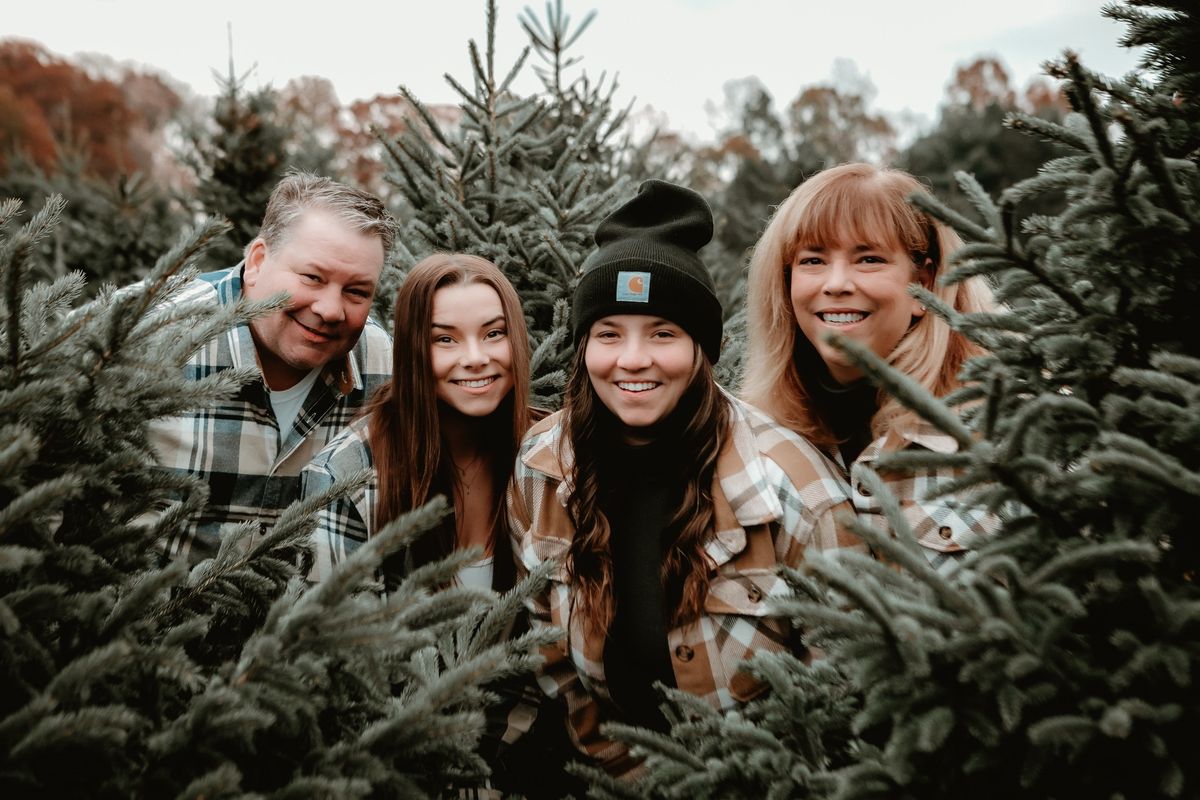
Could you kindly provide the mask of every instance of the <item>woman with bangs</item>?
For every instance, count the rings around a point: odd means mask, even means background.
[[[395,374],[375,395],[364,412],[304,469],[302,483],[305,497],[325,490],[337,479],[370,467],[374,478],[355,494],[323,509],[313,538],[317,559],[309,578],[317,581],[382,526],[440,494],[452,501],[453,513],[438,529],[417,539],[399,561],[385,566],[386,580],[392,584],[411,569],[444,558],[457,549],[480,547],[484,557],[460,571],[457,582],[504,591],[513,585],[515,576],[503,503],[518,446],[534,414],[528,407],[530,350],[522,308],[512,284],[493,263],[471,254],[437,253],[413,266],[396,297],[393,336]]]
[[[722,390],[712,376],[722,340],[722,310],[710,275],[697,254],[714,232],[711,211],[699,194],[661,181],[646,181],[635,197],[601,223],[573,299],[571,323],[576,351],[562,410],[533,427],[521,449],[508,502],[511,526],[522,572],[550,560],[556,564],[548,591],[532,605],[534,624],[551,624],[566,632],[563,642],[546,650],[541,685],[550,695],[566,699],[569,727],[578,748],[613,773],[624,774],[635,765],[624,748],[599,736],[600,722],[614,720],[662,731],[668,729],[656,684],[683,689],[722,709],[731,709],[763,689],[738,666],[757,652],[787,650],[807,655],[798,633],[773,612],[769,599],[786,591],[777,574],[779,564],[798,565],[806,551],[862,547],[834,518],[850,508],[842,480],[814,447]]]
[[[975,277],[948,287],[936,280],[961,242],[956,233],[908,203],[909,196],[929,191],[905,171],[857,163],[830,168],[805,181],[779,206],[753,252],[748,279],[749,348],[742,396],[831,455],[850,479],[856,510],[884,530],[888,527],[879,502],[861,481],[862,469],[873,467],[880,455],[911,447],[953,453],[956,443],[869,383],[850,359],[827,341],[831,333],[857,341],[940,398],[962,385],[958,375],[966,360],[982,351],[908,293],[910,286],[921,285],[959,313],[981,312],[992,306],[984,279]],[[932,564],[943,566],[998,527],[997,519],[982,509],[963,505],[954,498],[928,498],[955,475],[947,469],[915,472],[884,471],[879,474],[895,496]]]

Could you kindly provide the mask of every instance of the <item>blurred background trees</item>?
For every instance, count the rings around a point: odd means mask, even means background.
[[[184,224],[215,212],[233,221],[234,229],[208,252],[206,267],[233,264],[256,229],[269,187],[290,166],[331,175],[379,193],[404,220],[422,206],[396,177],[387,144],[412,135],[436,144],[429,122],[456,132],[472,103],[428,104],[399,92],[343,101],[327,78],[299,75],[280,87],[252,86],[252,69],[214,71],[214,97],[200,97],[168,77],[93,55],[67,60],[28,40],[0,39],[0,192],[38,208],[49,193],[59,192],[68,200],[65,221],[39,250],[39,267],[49,276],[79,269],[89,276],[122,283],[146,273],[149,256],[168,247]],[[1057,152],[1052,144],[1005,129],[1000,122],[1013,110],[1060,122],[1067,106],[1055,85],[1044,79],[1016,88],[1000,60],[983,56],[958,66],[948,80],[945,98],[932,123],[893,118],[874,109],[876,89],[851,60],[838,60],[827,80],[797,88],[791,98],[775,98],[753,75],[729,80],[722,89],[723,102],[708,109],[716,135],[702,142],[632,111],[633,99],[620,97],[616,80],[593,81],[577,64],[588,48],[584,23],[556,40],[548,19],[540,32],[529,17],[523,22],[533,50],[524,69],[540,69],[548,118],[571,130],[582,125],[582,104],[606,102],[620,122],[587,162],[608,171],[605,182],[661,177],[686,183],[704,194],[715,210],[716,240],[706,253],[731,315],[736,314],[743,262],[772,208],[808,175],[828,165],[856,159],[893,162],[922,177],[959,212],[973,213],[951,176],[967,170],[991,193],[1011,186]]]

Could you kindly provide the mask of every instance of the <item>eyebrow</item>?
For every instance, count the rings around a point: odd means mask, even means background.
[[[504,315],[499,315],[481,323],[480,327],[486,327],[501,323],[505,323],[506,321]],[[453,325],[450,325],[433,321],[430,327],[448,330],[457,330],[457,326]]]
[[[305,270],[310,270],[318,273],[325,277],[330,271],[317,262],[304,262],[299,268]],[[367,277],[355,278],[347,282],[346,285],[351,286],[365,285],[375,287],[378,283],[377,278]]]

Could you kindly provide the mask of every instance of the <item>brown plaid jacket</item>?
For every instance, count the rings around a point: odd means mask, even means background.
[[[891,532],[891,527],[883,513],[879,499],[873,496],[863,482],[863,471],[868,468],[875,469],[887,488],[898,500],[901,510],[930,562],[936,569],[947,570],[963,554],[999,529],[1000,519],[959,494],[932,498],[938,489],[959,476],[953,469],[927,469],[914,472],[876,469],[876,462],[880,456],[903,449],[920,448],[939,453],[956,453],[957,441],[926,423],[913,430],[904,432],[894,430],[870,444],[850,467],[853,503],[859,517],[880,530]]]
[[[789,591],[777,572],[778,564],[798,565],[810,550],[866,549],[835,517],[852,512],[847,486],[835,467],[811,445],[752,407],[731,397],[731,437],[719,456],[713,488],[716,525],[705,548],[710,562],[710,586],[703,616],[693,624],[668,631],[668,644],[677,686],[723,709],[734,708],[763,688],[738,667],[757,652],[802,648],[787,619],[773,615],[770,600]],[[534,625],[553,625],[567,632],[565,639],[547,649],[539,683],[549,696],[566,696],[569,729],[577,747],[616,774],[635,766],[622,746],[599,737],[598,724],[616,717],[606,685],[603,661],[603,640],[586,634],[581,622],[571,616],[571,592],[564,561],[575,531],[566,510],[573,459],[569,447],[559,447],[563,432],[561,411],[533,428],[523,444],[507,499],[519,569],[523,573],[550,559],[556,563],[548,591],[531,606]]]

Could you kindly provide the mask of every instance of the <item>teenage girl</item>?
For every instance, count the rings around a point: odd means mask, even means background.
[[[712,279],[696,252],[712,237],[712,214],[703,199],[689,189],[649,180],[634,198],[605,220],[596,231],[597,251],[585,262],[571,312],[576,352],[562,410],[533,427],[522,446],[509,501],[512,532],[522,571],[553,558],[557,566],[549,590],[533,604],[534,624],[552,624],[567,632],[562,643],[549,649],[540,684],[550,695],[566,697],[569,727],[578,748],[617,774],[633,767],[624,748],[599,736],[598,725],[611,719],[665,731],[656,682],[686,690],[722,709],[733,708],[762,689],[738,665],[759,651],[806,651],[788,620],[772,613],[771,598],[786,592],[776,567],[799,564],[807,551],[859,546],[834,517],[849,506],[843,482],[814,447],[722,390],[712,378],[722,339],[722,315]]]
[[[493,263],[472,255],[438,253],[413,266],[396,297],[393,337],[394,375],[376,394],[365,412],[319,454],[303,472],[304,495],[322,491],[335,480],[370,466],[375,476],[359,493],[324,508],[314,538],[317,559],[311,578],[318,579],[381,526],[440,494],[452,500],[454,514],[440,529],[419,538],[406,554],[400,572],[442,558],[455,550],[478,545],[485,555],[458,574],[459,582],[505,590],[513,585],[514,575],[503,501],[517,447],[531,420],[528,404],[529,346],[520,302],[510,282]]]

